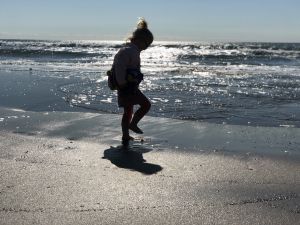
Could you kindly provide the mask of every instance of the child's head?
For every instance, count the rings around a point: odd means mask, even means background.
[[[141,49],[144,50],[150,46],[153,41],[153,35],[149,29],[147,23],[144,18],[141,18],[138,20],[137,27],[134,31],[129,39],[131,42],[137,43],[141,45]]]

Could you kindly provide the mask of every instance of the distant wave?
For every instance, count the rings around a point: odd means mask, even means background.
[[[0,56],[15,57],[23,57],[27,58],[28,57],[32,58],[37,57],[44,57],[42,56],[49,57],[66,57],[66,58],[70,57],[74,57],[78,58],[83,57],[92,57],[96,56],[101,57],[106,57],[110,55],[106,54],[102,54],[101,52],[97,53],[84,52],[80,52],[65,50],[57,51],[59,50],[48,50],[36,49],[38,50],[30,49],[0,49]]]
[[[193,61],[209,65],[227,65],[228,63],[231,65],[238,65],[242,64],[253,65],[284,65],[288,64],[291,65],[296,64],[294,65],[299,65],[300,63],[293,60],[299,58],[299,56],[295,57],[297,58],[286,57],[283,55],[281,56],[277,54],[272,54],[261,52],[254,52],[250,55],[240,54],[236,53],[230,54],[217,54],[219,55],[211,54],[212,55],[186,54],[178,55],[178,60]]]
[[[253,62],[255,57],[255,61],[268,61],[272,60],[289,62],[294,59],[299,60],[300,58],[300,44],[294,43],[230,43],[208,44],[201,44],[197,43],[193,44],[176,43],[172,44],[162,44],[158,43],[153,45],[155,48],[161,46],[165,48],[158,50],[163,52],[166,51],[171,52],[178,60],[203,61],[208,60],[227,61],[235,63],[242,61],[248,60],[250,64],[258,64],[257,62]],[[77,41],[43,41],[21,40],[0,40],[0,56],[19,57],[34,57],[38,56],[57,57],[73,57],[77,58],[84,57],[112,57],[120,47],[124,46],[124,43],[104,42],[105,43]]]
[[[82,41],[61,41],[33,40],[22,40],[4,39],[0,39],[0,46],[2,46],[21,47],[21,48],[25,46],[28,48],[32,47],[49,48],[65,47],[68,48],[104,48],[102,47],[118,48],[122,47],[125,43],[117,42],[112,42]]]
[[[300,51],[300,43],[245,43],[242,42],[238,43],[226,43],[206,44],[201,44],[197,43],[193,44],[187,44],[183,43],[177,44],[166,44],[162,45],[168,48],[177,48],[179,47],[187,49],[198,49],[219,50],[254,50],[258,49],[265,50],[274,50],[295,51]]]

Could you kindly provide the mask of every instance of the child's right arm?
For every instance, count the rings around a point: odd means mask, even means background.
[[[114,62],[114,66],[116,78],[118,85],[122,90],[122,87],[126,87],[127,83],[126,78],[126,73],[127,67],[129,63],[129,57],[123,49],[122,49],[115,55]]]

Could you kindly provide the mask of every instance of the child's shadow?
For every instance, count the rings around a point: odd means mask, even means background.
[[[146,160],[144,159],[142,154],[145,152],[145,149],[141,147],[142,148],[134,148],[134,150],[130,150],[128,151],[124,150],[119,147],[115,147],[111,146],[110,148],[105,150],[104,153],[103,159],[107,159],[109,160],[115,165],[120,168],[123,168],[132,170],[140,172],[146,175],[151,175],[156,173],[162,170],[163,169],[161,166],[149,163],[146,163]]]

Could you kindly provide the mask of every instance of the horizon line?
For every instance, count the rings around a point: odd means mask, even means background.
[[[209,41],[199,40],[154,40],[153,43],[157,42],[158,43],[162,42],[169,43],[278,43],[278,44],[282,43],[293,44],[300,44],[300,42],[298,41],[272,41],[242,40],[213,40]],[[62,39],[54,38],[22,38],[18,37],[14,38],[8,37],[1,37],[0,35],[0,40],[11,40],[38,41],[75,41],[73,42],[79,41],[102,42],[100,41],[107,42],[126,42],[126,40],[108,39],[74,39],[60,38]]]

